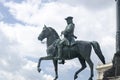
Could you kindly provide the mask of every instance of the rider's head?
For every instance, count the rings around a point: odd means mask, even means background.
[[[67,21],[67,24],[73,23],[72,19],[74,18],[70,16],[64,19]]]

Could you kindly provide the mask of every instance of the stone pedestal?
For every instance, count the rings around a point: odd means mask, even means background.
[[[103,64],[99,64],[96,69],[98,74],[97,76],[97,80],[102,80],[103,78],[103,76],[104,72],[112,67],[112,62],[110,63],[108,63],[104,65]]]
[[[113,77],[117,77],[120,76],[120,51],[116,52],[118,53],[115,53],[112,63],[113,63],[113,66],[111,68],[104,72],[103,79],[104,80],[112,80],[107,78]],[[115,78],[114,80],[116,80]]]
[[[120,80],[120,76],[116,76],[118,77],[108,77],[109,80]]]

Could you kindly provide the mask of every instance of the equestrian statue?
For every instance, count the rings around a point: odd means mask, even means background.
[[[79,40],[75,41],[76,37],[77,38],[74,34],[75,23],[74,25],[73,21],[73,17],[70,16],[66,18],[65,19],[67,23],[67,25],[64,31],[61,32],[61,35],[64,35],[64,37],[65,38],[61,39],[60,38],[56,31],[51,27],[47,27],[45,24],[42,31],[38,37],[38,40],[42,41],[43,39],[47,38],[47,56],[43,57],[40,57],[37,68],[38,72],[40,72],[41,71],[40,66],[42,60],[53,60],[54,68],[55,68],[55,72],[56,76],[55,76],[54,80],[57,80],[58,76],[58,60],[60,60],[59,64],[64,64],[65,62],[65,60],[70,60],[75,58],[79,58],[78,59],[80,62],[82,66],[81,67],[78,71],[75,72],[74,79],[75,80],[78,78],[78,74],[83,70],[86,68],[86,62],[87,62],[90,68],[91,74],[90,72],[90,76],[88,80],[93,80],[94,73],[93,68],[93,62],[92,62],[90,57],[91,55],[92,46],[96,54],[104,65],[105,63],[105,59],[101,51],[99,43],[96,41],[85,41]]]

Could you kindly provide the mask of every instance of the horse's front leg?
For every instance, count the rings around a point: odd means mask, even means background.
[[[41,71],[40,66],[42,58],[40,58],[38,62],[38,64],[37,69],[39,73]]]
[[[41,57],[39,60],[37,68],[38,72],[42,71],[41,70],[40,65],[42,60],[50,60],[55,59],[51,56],[47,56],[45,57]]]

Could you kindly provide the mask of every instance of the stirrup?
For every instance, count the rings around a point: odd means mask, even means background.
[[[65,64],[65,60],[62,60],[58,63],[61,64]]]

